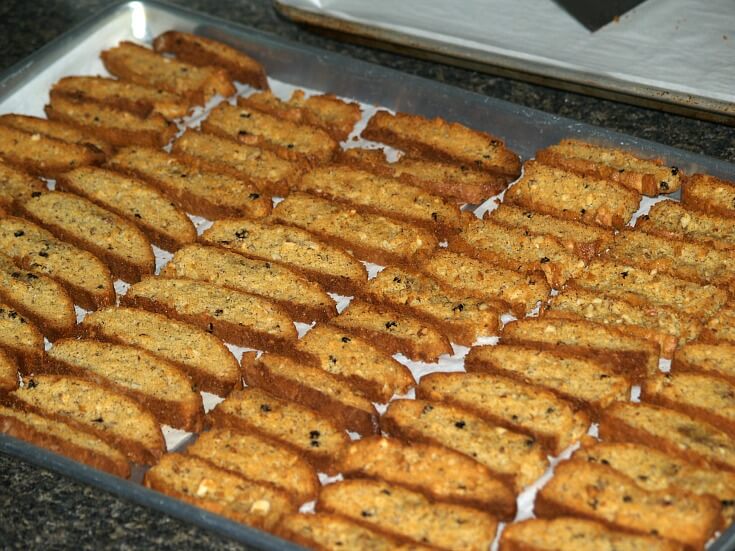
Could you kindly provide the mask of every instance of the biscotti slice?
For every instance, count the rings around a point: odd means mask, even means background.
[[[553,455],[557,455],[585,434],[590,424],[590,417],[553,393],[509,378],[487,373],[434,373],[422,377],[416,392],[417,398],[433,401],[442,401],[470,411],[493,423],[534,437]]]
[[[265,193],[270,195],[285,196],[292,184],[300,178],[301,172],[299,165],[283,159],[271,151],[202,132],[189,129],[174,142],[172,152],[178,157],[209,170],[226,173],[238,178],[249,180]]]
[[[209,218],[220,218],[229,216],[262,217],[270,213],[272,206],[270,197],[264,195],[250,182],[229,175],[201,169],[163,151],[150,148],[136,147],[128,147],[120,150],[109,160],[108,165],[112,168],[142,179],[162,192],[179,207],[187,212]]]
[[[720,377],[735,385],[735,343],[718,342],[714,343],[693,342],[680,347],[675,351],[671,367],[672,372],[697,372],[713,376]]]
[[[91,253],[64,241],[57,239],[48,231],[27,220],[13,217],[2,217],[0,221],[0,248],[17,263],[23,267],[37,273],[48,275],[63,285],[78,305],[88,310],[92,310],[115,303],[115,293],[109,268],[99,259]]]
[[[130,282],[138,281],[146,275],[153,274],[155,269],[155,258],[149,241],[137,227],[123,218],[77,195],[63,192],[49,192],[33,198],[18,206],[18,210],[23,216],[40,225],[54,234],[90,252],[105,262],[115,276]]]
[[[8,211],[12,210],[14,202],[22,202],[32,197],[31,195],[47,191],[45,183],[41,180],[0,160],[0,207]]]
[[[416,115],[401,113],[393,114],[382,110],[375,113],[361,134],[363,138],[382,142],[417,156],[469,165],[475,168],[500,174],[510,181],[514,179],[520,174],[521,166],[518,156],[507,148],[501,140],[484,132],[471,129],[458,123],[449,123],[441,118],[429,119]]]
[[[463,203],[478,204],[506,189],[508,180],[501,175],[475,169],[471,166],[404,156],[392,163],[387,161],[383,150],[375,149],[351,148],[340,153],[337,159],[341,162],[352,164],[362,169],[384,176],[396,179],[425,190],[430,193]]]
[[[654,196],[678,191],[686,177],[679,168],[664,166],[662,159],[647,159],[641,158],[625,150],[601,146],[573,139],[567,139],[537,152],[535,157],[537,161],[588,177],[612,180],[644,195]]]
[[[112,153],[112,147],[107,141],[95,137],[90,133],[81,131],[74,126],[61,122],[53,120],[49,120],[38,117],[16,114],[5,114],[0,117],[0,124],[12,127],[27,132],[34,134],[36,133],[60,140],[64,142],[86,146],[90,148],[94,151],[98,151],[108,155]]]
[[[641,443],[682,458],[701,466],[720,468],[735,471],[735,440],[722,431],[708,423],[696,419],[686,414],[667,408],[646,403],[630,403],[618,402],[604,411],[600,421],[599,430],[600,437],[605,441]]]
[[[367,397],[376,402],[387,403],[394,394],[405,394],[415,383],[410,371],[376,346],[365,340],[330,324],[318,324],[296,343],[296,352],[311,358],[311,362],[335,376],[345,380],[356,387]]]
[[[246,105],[239,104],[234,106],[224,102],[213,109],[201,125],[203,131],[251,145],[271,150],[286,160],[302,162],[309,164],[318,164],[328,162],[339,148],[339,144],[326,132],[316,127],[295,123],[263,112]]]
[[[717,500],[709,496],[698,496],[671,489],[660,491],[647,491],[641,488],[631,479],[607,466],[576,460],[562,462],[556,467],[554,476],[537,494],[534,510],[537,516],[545,518],[567,515],[576,515],[597,520],[621,530],[653,535],[680,542],[691,549],[701,549],[719,527],[721,522],[721,508]]]
[[[146,117],[153,113],[157,113],[169,120],[185,116],[190,108],[189,102],[180,96],[155,87],[144,86],[130,82],[97,76],[71,76],[60,79],[52,88],[50,94],[52,101],[57,97],[63,96],[78,101],[95,102],[133,113],[142,117]]]
[[[672,487],[698,495],[710,495],[719,499],[723,509],[723,514],[727,526],[731,523],[735,514],[735,474],[721,471],[701,468],[648,446],[630,443],[611,443],[601,442],[588,447],[584,447],[574,453],[573,458],[585,461],[607,465],[633,479],[638,485],[647,490],[664,490]]]
[[[486,217],[496,223],[521,229],[535,235],[549,235],[555,238],[573,253],[588,261],[605,249],[614,236],[611,230],[565,219],[504,203],[496,209],[486,214]]]
[[[528,346],[503,344],[495,346],[482,346],[471,349],[465,359],[465,369],[469,372],[492,373],[516,379],[526,383],[541,386],[587,409],[596,416],[604,408],[617,401],[625,400],[630,396],[631,381],[623,375],[617,374],[602,361],[555,350],[534,348]]]
[[[707,321],[702,336],[702,340],[718,342],[727,342],[735,344],[735,306],[728,306],[718,311],[712,318]]]
[[[253,387],[233,392],[208,415],[213,425],[219,427],[227,427],[246,432],[254,432],[288,447],[298,453],[321,471],[333,474],[337,473],[336,462],[349,442],[348,434],[327,417],[313,410],[296,403],[281,399],[257,387]]]
[[[176,126],[170,123],[160,115],[154,114],[147,117],[142,117],[132,113],[94,102],[84,102],[56,96],[52,99],[50,104],[46,105],[45,112],[49,119],[72,125],[116,147],[134,145],[161,147],[168,143],[177,131]]]
[[[470,457],[489,468],[492,473],[513,485],[517,492],[539,478],[547,468],[546,455],[537,441],[533,438],[490,423],[467,410],[444,403],[402,399],[392,401],[381,419],[381,429],[389,435],[413,441],[445,446]]]
[[[234,289],[258,295],[273,301],[295,319],[307,323],[315,321],[325,321],[337,314],[334,302],[318,284],[307,279],[280,265],[267,261],[250,259],[242,255],[215,247],[194,244],[177,251],[161,273],[163,277],[185,278],[206,281]]]
[[[511,271],[530,273],[542,271],[550,285],[557,288],[570,278],[575,276],[584,266],[584,261],[572,253],[555,238],[548,235],[533,235],[525,230],[495,223],[491,220],[478,220],[470,221],[457,235],[448,237],[449,250],[466,254],[479,260],[500,265]]]
[[[659,346],[645,339],[631,335],[617,328],[580,319],[556,319],[547,317],[542,319],[536,318],[522,319],[505,324],[501,333],[501,342],[505,344],[527,344],[542,348],[556,349],[569,352],[579,356],[590,356],[603,359],[617,373],[624,375],[636,384],[648,375],[658,371],[659,355]]]
[[[264,67],[253,58],[221,42],[188,33],[176,31],[168,31],[156,37],[153,42],[153,47],[156,52],[172,53],[179,59],[197,66],[213,66],[225,68],[231,78],[257,88],[268,89],[268,82]]]
[[[340,514],[358,522],[401,539],[426,544],[439,549],[456,550],[486,550],[495,537],[498,521],[491,515],[477,510],[457,505],[433,502],[419,493],[386,482],[358,479],[338,482],[324,487],[321,491],[316,507],[317,511]]]
[[[638,218],[635,227],[645,232],[670,237],[706,244],[718,249],[729,250],[735,249],[735,220],[721,216],[709,214],[690,209],[678,202],[672,201],[661,201],[652,206],[646,215]]]
[[[211,283],[182,279],[148,277],[131,287],[121,300],[122,304],[142,308],[191,323],[233,344],[278,352],[289,352],[298,337],[292,321],[283,310],[270,301],[254,295],[222,287]]]
[[[19,377],[18,365],[14,356],[2,348],[6,339],[6,335],[0,335],[0,392],[10,391],[14,390],[18,387]],[[2,322],[0,322],[0,327],[2,327]]]
[[[288,226],[243,219],[228,219],[217,221],[201,235],[200,240],[205,243],[219,246],[236,252],[248,257],[282,264],[309,279],[318,282],[328,290],[345,295],[353,295],[362,288],[367,280],[367,274],[364,266],[348,252],[343,249],[325,243],[306,231]]]
[[[425,256],[437,246],[437,240],[431,231],[406,223],[401,223],[380,215],[363,213],[318,197],[303,193],[293,193],[275,207],[272,217],[273,221],[305,229],[327,241],[351,250],[358,258],[384,265],[391,264],[411,264],[417,259]]]
[[[689,178],[682,188],[682,203],[691,209],[726,217],[735,217],[735,183],[709,175],[695,174]]]
[[[459,344],[470,346],[481,336],[490,336],[498,333],[500,315],[505,309],[505,305],[498,301],[491,301],[468,296],[462,291],[454,291],[441,287],[437,281],[427,276],[406,269],[395,267],[388,267],[367,283],[364,293],[368,300],[402,310],[431,324],[453,341]]]
[[[612,181],[584,176],[533,161],[527,161],[524,165],[522,178],[506,192],[504,200],[510,203],[565,219],[578,221],[610,228],[621,228],[630,221],[633,214],[639,209],[640,197],[636,192]]]
[[[99,151],[95,151],[84,145],[69,143],[38,133],[27,132],[13,127],[0,124],[0,157],[6,162],[34,175],[53,178],[62,173],[77,167],[99,163],[104,159],[104,155]]]
[[[710,423],[735,438],[735,385],[720,378],[701,374],[685,373],[663,373],[651,378],[645,382],[641,389],[641,400],[678,410]]]
[[[432,326],[414,317],[405,315],[394,309],[381,305],[376,305],[354,298],[345,310],[331,320],[331,323],[374,343],[391,354],[401,353],[413,361],[436,362],[441,354],[451,354],[452,350],[449,340]]]
[[[318,367],[314,367],[284,357],[271,354],[265,354],[253,362],[249,363],[243,360],[243,375],[246,385],[259,387],[278,397],[298,403],[322,413],[344,429],[363,434],[371,434],[377,432],[378,424],[378,414],[373,404],[359,392],[354,390],[350,384]]]
[[[17,368],[20,368],[21,373],[32,373],[40,366],[44,352],[44,337],[35,325],[26,319],[13,308],[7,304],[0,302],[0,349],[12,357],[6,363],[4,381],[12,380],[11,374],[15,366],[15,378],[17,387]]]
[[[583,289],[577,286],[568,285],[561,293],[551,299],[543,314],[555,317],[575,317],[587,319],[594,322],[617,326],[634,335],[643,337],[659,345],[662,357],[671,358],[675,347],[690,341],[697,337],[702,330],[702,324],[698,319],[669,307],[657,305],[641,299],[637,304],[625,300]]]
[[[662,273],[637,267],[628,263],[617,260],[608,260],[603,258],[591,262],[573,281],[574,285],[588,290],[623,299],[634,304],[644,304],[648,303],[672,308],[685,314],[705,319],[711,316],[728,301],[728,294],[725,290],[712,285],[704,285],[681,279]]]
[[[421,263],[420,269],[441,284],[454,290],[489,301],[507,303],[514,314],[521,317],[535,308],[539,301],[543,301],[549,296],[550,288],[542,272],[530,273],[522,273],[445,249],[440,248]]]
[[[289,494],[294,502],[301,503],[313,500],[317,497],[319,486],[317,474],[311,465],[292,450],[254,434],[248,434],[225,428],[214,428],[199,434],[195,442],[186,448],[186,453],[208,461],[216,466],[244,477],[255,482],[271,484]]]
[[[460,210],[456,205],[439,196],[430,194],[421,189],[391,178],[384,177],[346,165],[332,165],[313,169],[306,173],[296,185],[296,189],[338,202],[343,203],[365,212],[382,215],[421,226],[428,229],[441,236],[456,232],[460,225]]]
[[[90,431],[125,453],[128,458],[137,463],[151,464],[165,452],[165,444],[160,427],[153,414],[138,402],[124,394],[85,379],[69,376],[46,374],[41,374],[23,379],[23,387],[8,395],[18,407],[32,411],[42,415],[67,422],[84,430]]]
[[[149,49],[124,40],[117,46],[102,52],[101,57],[106,69],[115,76],[123,80],[164,90],[183,97],[195,105],[202,105],[216,94],[227,96],[234,94],[236,90],[229,77],[223,69],[212,67],[199,67],[163,56]]]
[[[130,466],[124,454],[119,450],[92,434],[74,427],[67,423],[38,415],[32,412],[9,408],[0,404],[0,432],[44,448],[95,468],[127,479],[130,475]]]
[[[207,461],[192,455],[169,453],[162,457],[158,463],[146,472],[143,483],[147,487],[184,501],[211,512],[254,527],[269,530],[273,529],[284,514],[295,512],[297,508],[286,493],[270,485],[249,480],[238,475],[219,468]]]
[[[241,386],[239,366],[236,359],[220,339],[203,330],[186,323],[171,319],[166,316],[139,309],[120,307],[109,307],[86,315],[80,326],[81,334],[87,337],[114,343],[138,347],[175,365],[188,374],[199,390],[225,396],[232,390]]]
[[[637,551],[644,549],[651,551],[683,551],[683,546],[677,542],[614,530],[602,523],[590,520],[572,517],[559,517],[552,519],[530,519],[506,526],[500,539],[499,550],[504,551]]]
[[[61,374],[67,374],[88,379],[128,395],[148,408],[162,423],[191,432],[201,430],[204,411],[200,395],[192,389],[192,382],[185,373],[172,364],[151,354],[134,347],[91,340],[63,339],[55,343],[44,358],[43,371]]]

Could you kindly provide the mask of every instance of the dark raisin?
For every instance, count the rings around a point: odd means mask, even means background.
[[[260,196],[260,194],[258,193],[251,193],[249,196],[249,197],[251,200],[255,200],[259,198]]]
[[[385,325],[386,329],[390,329],[396,327],[397,325],[398,324],[394,321],[389,321],[385,323]]]
[[[186,173],[181,173],[178,175],[182,178],[187,178],[188,174]]]
[[[249,135],[249,132],[245,130],[239,130],[238,132],[238,136],[245,136]]]
[[[675,176],[679,173],[679,171],[678,167],[674,166],[672,166],[671,169],[671,174]]]
[[[490,155],[485,154],[485,155],[482,156],[483,159],[490,159]]]
[[[35,380],[31,379],[27,382],[27,388],[33,388],[37,387],[38,383]]]
[[[464,305],[460,303],[452,308],[452,311],[455,312],[462,312],[464,309]]]
[[[14,233],[15,238],[16,237],[20,237],[24,235],[24,231],[20,230],[16,231]]]
[[[623,173],[626,171],[624,170],[626,169],[622,168],[618,170],[619,173]]]
[[[18,316],[17,312],[13,310],[10,310],[8,314],[8,316],[12,319],[16,319]]]
[[[431,218],[435,221],[439,220],[438,219],[438,214],[436,212],[432,212],[431,214]]]
[[[48,257],[48,253],[47,253],[44,251],[40,251],[38,254],[39,256],[44,258]]]
[[[331,365],[336,365],[337,362],[337,358],[332,355],[329,355],[328,359]]]
[[[268,404],[261,404],[260,409],[263,412],[267,413],[272,411],[270,405]]]
[[[214,311],[214,315],[217,316],[221,316],[223,313],[223,309],[217,309]]]
[[[213,325],[212,323],[208,323],[207,327],[207,331],[210,333],[214,332],[213,331]]]
[[[319,441],[315,440],[311,440],[310,442],[310,446],[316,448],[320,447],[319,446]]]
[[[650,532],[651,535],[657,536],[659,535],[659,531],[656,529],[652,529]]]
[[[285,146],[289,149],[293,149],[294,148],[294,144],[287,144],[287,146]]]
[[[310,439],[318,439],[320,436],[320,431],[316,430],[312,430],[309,434]]]
[[[663,190],[667,190],[669,189],[669,185],[668,182],[664,181],[661,181],[659,185],[660,189]]]
[[[373,515],[373,513],[367,510],[362,510],[361,512],[361,516],[366,518],[374,516]]]
[[[735,506],[735,500],[721,500],[721,505],[724,507],[730,507]]]
[[[628,275],[628,271],[624,271],[619,274],[623,277],[621,278],[626,278]]]
[[[12,278],[16,279],[20,278],[21,275],[20,272],[12,272],[11,275]]]
[[[138,219],[140,219],[143,217],[138,213],[134,213],[134,217]]]
[[[100,120],[98,116],[94,116],[93,121],[95,122],[99,122]]]
[[[426,404],[422,410],[422,414],[426,414],[431,411],[433,410],[433,406],[430,404]]]
[[[608,460],[604,459],[602,459],[601,462],[603,465],[607,465],[609,466],[610,464]]]
[[[38,275],[37,277],[35,274],[29,273],[25,275],[27,276],[26,277],[29,281],[38,279]]]
[[[498,146],[502,143],[500,141],[496,139],[492,139],[490,143],[491,143],[492,146]]]
[[[598,500],[594,498],[587,502],[587,503],[590,508],[594,510],[597,510],[598,504]]]
[[[543,264],[550,262],[550,259],[547,257],[543,257],[540,259],[540,263]]]
[[[529,219],[531,219],[533,217],[533,213],[531,212],[524,212],[524,215]]]
[[[554,407],[548,407],[546,411],[547,414],[551,414],[554,413],[555,409]]]
[[[401,283],[401,278],[399,276],[395,276],[393,279],[393,282],[400,283]]]
[[[247,112],[241,112],[239,116],[241,117],[239,118],[251,118],[251,114]]]
[[[269,269],[271,268],[271,264],[268,262],[266,262],[265,265],[266,268]]]
[[[243,229],[242,229],[235,232],[235,236],[239,239],[243,239],[247,237],[248,237],[249,233],[247,230]]]
[[[511,419],[514,421],[518,421],[518,416],[514,414],[514,415],[511,416]]]
[[[343,343],[347,343],[351,342],[351,339],[349,337],[345,336],[344,335],[341,339],[341,340]]]
[[[456,428],[463,429],[466,425],[465,421],[460,420],[460,421],[455,422],[454,424]]]
[[[632,497],[627,495],[625,495],[623,496],[623,500],[625,503],[629,503],[633,501]]]
[[[35,198],[40,197],[42,193],[37,191],[31,193],[31,197]]]
[[[387,489],[382,489],[381,492],[382,494],[391,496],[391,492]]]
[[[525,442],[526,447],[530,448],[535,444],[535,440],[533,439],[527,439]]]
[[[99,417],[97,418],[92,420],[92,422],[97,423],[103,423],[104,421],[105,420],[101,417]]]
[[[644,475],[638,475],[638,477],[637,478],[642,481],[646,481],[648,480],[648,476]]]
[[[586,213],[586,209],[582,208],[580,211],[580,214],[583,215]]]

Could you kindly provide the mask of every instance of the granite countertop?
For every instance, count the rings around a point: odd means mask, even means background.
[[[190,547],[201,549],[238,549],[242,546],[148,509],[128,503],[111,495],[0,454],[0,548],[5,549],[178,549]],[[408,58],[363,47],[343,44],[311,33],[277,16],[269,0],[198,0],[188,1],[180,0],[175,3],[236,22],[246,24],[291,40],[321,47],[418,75],[453,84],[466,89],[681,148],[735,162],[735,131],[730,127],[560,91],[476,72]],[[19,0],[3,0],[0,5],[0,69],[4,69],[112,2],[104,0],[53,0],[38,2]]]

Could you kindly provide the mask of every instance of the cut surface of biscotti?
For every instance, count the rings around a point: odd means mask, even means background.
[[[470,221],[457,236],[448,238],[450,250],[466,254],[477,259],[500,265],[512,271],[528,273],[543,272],[550,285],[557,288],[581,270],[584,266],[583,260],[572,253],[555,238],[548,235],[533,235],[522,229],[498,224],[490,220],[478,220]]]
[[[32,412],[15,409],[0,405],[0,432],[20,439],[83,463],[90,466],[127,479],[130,475],[130,466],[124,454],[119,450],[92,434],[74,427],[67,423],[38,415]]]
[[[505,324],[501,333],[501,342],[511,344],[527,344],[542,348],[556,349],[571,352],[578,355],[604,358],[606,363],[618,373],[630,378],[634,383],[658,371],[659,347],[648,340],[625,333],[617,328],[580,319],[556,319],[546,317],[521,319]]]
[[[477,260],[469,256],[440,248],[421,263],[420,269],[441,284],[454,290],[490,301],[507,303],[511,311],[519,317],[534,309],[539,301],[543,301],[549,296],[550,288],[542,272],[532,273],[520,273],[486,261]]]
[[[264,195],[250,182],[229,175],[201,169],[163,151],[145,147],[128,147],[120,150],[108,162],[110,167],[140,178],[161,191],[178,206],[188,212],[210,218],[220,218],[228,216],[262,217],[269,214],[272,206],[270,197]]]
[[[433,500],[478,508],[505,519],[515,516],[515,497],[511,489],[503,482],[493,475],[487,467],[464,455],[442,446],[407,442],[399,439],[376,436],[353,441],[343,455],[340,471],[348,478],[364,478],[377,479],[403,486],[426,495]]]
[[[150,242],[137,227],[125,219],[77,195],[63,192],[49,192],[33,198],[18,206],[18,210],[23,216],[40,225],[55,235],[76,245],[90,252],[105,262],[115,276],[130,282],[138,281],[145,275],[153,274],[155,267],[155,260]]]
[[[102,207],[128,219],[140,228],[153,243],[166,250],[172,251],[197,240],[195,227],[183,211],[178,208],[163,194],[141,181],[110,170],[94,167],[82,167],[59,176],[56,180],[57,189],[74,193],[82,196]]]
[[[735,217],[735,183],[709,175],[696,174],[690,177],[682,189],[682,200],[683,204],[695,210],[727,217]]]
[[[285,312],[273,303],[258,296],[226,288],[210,283],[191,280],[149,277],[131,287],[121,300],[123,304],[142,308],[169,316],[196,325],[233,344],[274,351],[290,350],[291,345],[296,341],[297,333],[292,321]]]
[[[155,114],[144,117],[109,106],[94,102],[78,101],[63,97],[56,96],[51,98],[51,103],[45,107],[45,113],[49,119],[72,125],[116,147],[131,145],[137,145],[155,147],[161,147],[169,142],[176,132],[176,126],[168,122],[163,116]]]
[[[667,306],[662,306],[643,300],[636,304],[613,296],[604,295],[569,284],[561,293],[552,298],[544,311],[544,315],[550,315],[560,317],[580,317],[594,322],[617,326],[634,335],[640,336],[659,344],[662,357],[670,359],[677,344],[683,344],[696,338],[702,330],[702,324],[698,319]]]
[[[172,363],[188,374],[198,389],[224,396],[240,385],[240,374],[238,362],[221,340],[208,332],[183,322],[171,319],[164,315],[133,308],[119,307],[110,307],[88,314],[80,325],[82,334],[88,337],[119,344],[124,344],[137,347]]]
[[[634,534],[612,529],[600,522],[573,517],[559,517],[552,519],[530,519],[506,526],[500,540],[499,551],[557,551],[561,550],[576,551],[637,551],[643,549],[651,551],[682,551],[683,545],[672,541],[660,539],[654,536]]]
[[[401,353],[410,359],[435,363],[441,354],[451,354],[452,350],[449,340],[432,326],[415,317],[405,315],[390,307],[368,303],[358,299],[353,299],[345,310],[331,320],[331,323],[366,340],[373,342],[391,354]]]
[[[25,219],[12,217],[0,218],[0,248],[17,263],[23,267],[37,273],[45,274],[58,281],[64,286],[77,304],[86,309],[91,310],[115,303],[115,293],[109,268],[99,259],[91,253],[54,237],[50,232]]]
[[[336,462],[349,442],[349,436],[327,417],[299,404],[278,398],[262,389],[254,387],[233,392],[208,415],[212,423],[215,427],[227,427],[246,432],[253,432],[280,443],[294,450],[320,470],[329,473],[336,473]]]
[[[248,366],[243,359],[243,372],[245,383],[249,386],[257,386],[276,396],[299,403],[312,409],[319,411],[345,429],[362,434],[371,434],[377,432],[378,422],[378,414],[373,404],[360,393],[354,390],[350,384],[318,367],[313,367],[284,357],[271,354],[264,354]]]
[[[149,464],[161,456],[166,449],[160,427],[153,414],[138,402],[121,393],[88,380],[76,377],[50,374],[38,374],[24,379],[24,386],[8,395],[18,406],[52,418],[59,419],[94,433],[125,453],[129,459],[138,463]]]
[[[258,110],[246,105],[233,105],[223,102],[213,109],[201,125],[203,131],[248,144],[271,150],[286,160],[303,162],[308,164],[329,162],[340,145],[324,131],[319,128],[289,121]]]
[[[379,348],[347,331],[329,324],[318,324],[296,343],[296,351],[311,358],[313,363],[322,369],[352,384],[371,400],[382,403],[387,402],[395,394],[405,394],[415,383],[410,371]]]
[[[662,201],[652,206],[646,215],[637,219],[635,228],[646,232],[706,244],[718,249],[731,250],[735,249],[735,221],[730,218],[705,213],[690,209],[678,202],[672,201]]]
[[[319,484],[316,472],[311,465],[293,451],[255,434],[249,434],[225,428],[214,428],[200,434],[195,442],[186,448],[186,453],[206,460],[218,467],[234,473],[256,482],[269,483],[286,492],[292,497],[294,502],[302,503],[315,499],[318,493]]]
[[[300,178],[301,170],[297,164],[283,159],[271,151],[202,132],[189,129],[175,141],[172,150],[178,157],[213,171],[226,173],[239,178],[250,180],[263,192],[270,195],[285,196],[293,184]]]
[[[625,400],[629,397],[631,384],[627,377],[617,374],[604,363],[591,357],[585,357],[550,349],[543,349],[519,345],[503,344],[495,346],[482,346],[471,349],[465,359],[465,368],[470,372],[494,373],[546,388],[562,397],[573,401],[594,413],[598,413],[603,408],[616,401]]]
[[[216,247],[194,244],[177,251],[161,273],[163,277],[185,278],[211,282],[215,284],[258,295],[271,300],[280,306],[296,320],[308,323],[315,321],[324,321],[336,315],[335,303],[319,285],[278,264],[265,260],[250,259],[242,255]]]
[[[601,442],[588,447],[584,447],[574,453],[573,458],[592,463],[607,465],[633,479],[636,484],[649,491],[663,490],[672,487],[698,495],[710,495],[720,500],[727,525],[731,522],[735,513],[735,474],[719,470],[702,468],[648,446],[631,443],[611,443]]]
[[[393,114],[382,110],[375,113],[360,136],[364,138],[385,143],[417,156],[468,165],[478,169],[498,173],[511,181],[520,174],[521,165],[518,156],[507,148],[501,140],[487,133],[471,129],[461,124],[448,122],[440,118],[429,119],[416,115],[401,113]]]
[[[149,49],[124,40],[118,45],[102,52],[101,57],[106,69],[115,76],[123,80],[164,90],[183,97],[195,105],[202,105],[217,93],[223,96],[232,95],[236,90],[225,70],[214,67],[199,67],[163,56]]]
[[[102,139],[94,137],[91,133],[85,132],[73,126],[60,121],[50,120],[32,116],[16,114],[5,114],[0,117],[0,124],[12,127],[32,134],[36,133],[60,140],[64,142],[86,146],[90,148],[94,151],[98,151],[108,155],[112,153],[112,149],[111,144]]]
[[[61,284],[47,276],[30,272],[20,268],[6,254],[0,253],[0,299],[11,306],[21,314],[36,324],[49,339],[54,339],[60,336],[69,335],[76,329],[76,316],[73,301]]]
[[[268,89],[268,82],[264,67],[253,58],[221,42],[188,33],[176,31],[168,31],[156,37],[153,42],[153,47],[156,52],[172,53],[179,59],[197,66],[213,66],[225,68],[231,78],[257,88]]]
[[[535,158],[541,163],[561,168],[585,176],[611,180],[647,196],[653,196],[675,192],[679,190],[686,176],[676,167],[664,166],[662,159],[644,159],[624,150],[597,145],[573,139],[566,139],[559,143],[538,151]]]
[[[502,303],[468,296],[462,291],[455,291],[444,288],[432,278],[410,270],[391,266],[382,271],[365,286],[365,295],[370,301],[383,304],[405,311],[430,323],[454,342],[464,345],[471,346],[478,337],[496,335],[499,328],[499,317],[505,308]]]
[[[539,443],[533,438],[490,423],[469,411],[444,403],[402,399],[391,402],[386,412],[381,419],[381,429],[390,435],[409,440],[445,446],[468,456],[488,467],[494,474],[513,484],[517,491],[539,478],[545,470],[547,464],[546,457]]]
[[[0,335],[0,392],[15,390],[18,386],[19,380],[19,375],[18,364],[16,358],[2,347],[7,339],[7,335]],[[3,328],[4,324],[0,320],[0,328]]]
[[[17,386],[17,373],[19,368],[22,373],[32,373],[40,365],[44,352],[44,337],[37,327],[23,316],[15,309],[6,303],[0,302],[0,349],[10,356],[4,363],[3,380],[6,385],[11,383],[13,370],[15,374],[16,383],[13,387]]]
[[[566,515],[580,516],[600,521],[622,530],[656,535],[682,543],[694,549],[700,549],[710,538],[721,524],[721,508],[717,500],[709,496],[698,496],[671,489],[660,491],[647,491],[638,486],[633,480],[605,465],[575,460],[563,462],[556,467],[554,476],[540,491],[536,498],[535,513],[544,518]]]
[[[506,192],[505,201],[523,207],[569,220],[573,220],[605,227],[620,228],[627,224],[639,207],[640,197],[636,192],[612,181],[580,175],[533,161],[527,161],[524,165],[522,178]]]
[[[49,178],[53,178],[62,173],[77,167],[92,164],[97,164],[103,160],[104,156],[101,152],[95,151],[84,145],[69,143],[38,133],[27,132],[13,127],[0,124],[0,157],[6,162],[32,174]]]
[[[202,234],[200,240],[205,243],[219,246],[239,253],[251,258],[266,260],[282,264],[321,284],[328,290],[352,296],[358,290],[362,288],[367,280],[367,274],[364,266],[348,252],[338,247],[325,243],[307,231],[283,225],[242,219],[216,220],[213,225]]]
[[[327,241],[351,250],[358,258],[384,265],[391,264],[408,264],[424,256],[437,247],[437,240],[431,231],[409,224],[399,222],[377,214],[360,213],[355,210],[312,195],[301,193],[292,193],[274,209],[272,217],[274,221],[307,230]]]
[[[448,403],[469,410],[492,423],[535,437],[553,455],[557,455],[585,434],[590,424],[590,418],[585,412],[577,411],[573,404],[552,393],[510,378],[487,373],[433,373],[422,378],[416,392],[417,398]]]
[[[31,175],[0,160],[0,207],[10,211],[15,201],[22,202],[32,197],[32,194],[44,192],[48,189],[43,181]]]
[[[425,190],[430,193],[463,203],[478,204],[502,191],[507,185],[507,177],[476,169],[467,164],[459,164],[402,156],[397,162],[388,162],[383,151],[379,149],[350,148],[340,153],[338,161],[351,164],[380,175],[396,179]]]
[[[399,486],[380,481],[356,479],[334,483],[323,488],[316,505],[316,510],[339,514],[402,539],[433,546],[441,549],[462,550],[486,550],[494,538],[498,523],[493,516],[477,510],[457,505],[433,502],[420,494]]]
[[[735,344],[735,306],[728,306],[718,311],[714,316],[707,321],[704,331],[702,335],[702,340],[720,342],[727,342]]]
[[[134,347],[85,339],[63,339],[55,343],[44,358],[43,371],[72,375],[89,379],[128,395],[145,406],[163,423],[192,432],[200,430],[202,425],[203,407],[200,395],[192,389],[192,383],[185,373],[167,361]]]
[[[152,489],[182,500],[209,511],[252,526],[268,530],[273,528],[283,514],[295,512],[296,507],[285,492],[269,485],[249,480],[231,472],[218,468],[207,461],[192,455],[169,453],[162,457],[158,463],[145,473],[144,485]]]
[[[735,385],[735,343],[718,342],[714,343],[693,342],[678,348],[674,354],[671,369],[674,373],[688,371],[701,373],[722,378]]]
[[[619,442],[635,442],[650,446],[705,467],[719,467],[735,472],[735,440],[722,431],[708,423],[696,419],[684,413],[667,408],[646,403],[626,403],[618,402],[602,413],[599,429],[601,439]]]
[[[189,110],[189,102],[182,97],[162,89],[99,76],[71,76],[60,79],[52,88],[50,94],[52,100],[59,95],[78,101],[96,102],[136,114],[142,117],[146,117],[153,113],[157,113],[169,120],[185,116]]]

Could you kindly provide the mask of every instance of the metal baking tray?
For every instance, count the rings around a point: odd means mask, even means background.
[[[661,157],[668,163],[692,172],[700,171],[735,180],[735,165],[540,112],[336,54],[289,42],[250,28],[156,1],[134,1],[113,5],[50,43],[0,75],[0,113],[15,112],[41,115],[51,85],[63,76],[99,71],[98,52],[127,38],[148,43],[159,33],[172,29],[192,32],[225,42],[259,59],[265,66],[270,77],[280,81],[277,88],[283,92],[291,86],[334,93],[370,105],[429,116],[441,116],[500,136],[525,159],[532,157],[536,150],[566,137],[574,136],[606,145],[623,145],[644,155]],[[138,483],[114,477],[0,433],[0,452],[54,471],[259,549],[286,550],[299,547],[267,534],[147,489]],[[715,551],[735,549],[735,529],[734,525],[708,548]],[[179,436],[167,437],[169,449],[176,448]]]

